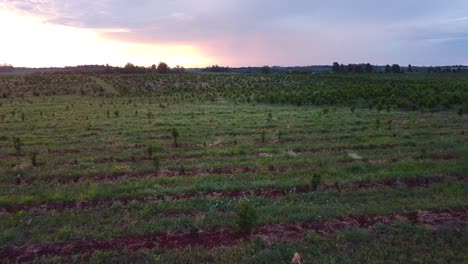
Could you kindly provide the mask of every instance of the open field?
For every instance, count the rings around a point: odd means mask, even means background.
[[[148,263],[289,263],[295,251],[302,254],[307,263],[380,263],[384,262],[417,263],[461,263],[467,261],[468,183],[468,117],[465,113],[468,100],[468,75],[388,75],[335,76],[251,75],[170,74],[166,75],[52,75],[0,76],[0,135],[0,262],[73,263],[127,263],[131,261]],[[250,232],[239,230],[237,205],[245,200],[259,215]]]

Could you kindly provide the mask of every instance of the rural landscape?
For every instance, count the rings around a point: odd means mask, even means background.
[[[441,263],[449,260],[460,263],[466,261],[468,202],[467,192],[468,152],[466,134],[468,118],[465,114],[468,97],[468,75],[455,73],[282,75],[255,74],[249,75],[199,73],[116,75],[69,74],[7,75],[0,77],[2,97],[0,103],[1,175],[0,216],[2,261],[46,263],[126,263],[130,262],[209,263],[288,263],[296,251],[313,263],[374,262],[390,259],[396,262]]]
[[[0,0],[0,221],[0,264],[32,263],[37,264],[125,264],[129,263],[196,264],[299,264],[468,263],[468,0],[321,1],[307,0],[169,0]]]

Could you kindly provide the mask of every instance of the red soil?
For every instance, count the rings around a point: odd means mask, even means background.
[[[163,195],[147,197],[109,199],[98,200],[50,202],[43,204],[19,205],[20,206],[10,205],[0,205],[0,212],[35,211],[43,211],[54,210],[61,211],[73,209],[77,210],[89,208],[94,208],[100,206],[110,206],[115,202],[119,202],[123,204],[127,204],[132,201],[143,202],[149,202],[161,200],[178,200],[187,199],[195,197],[210,198],[218,198],[223,197],[236,198],[254,196],[260,196],[270,198],[285,196],[290,193],[308,193],[316,191],[309,187],[298,187],[285,189],[275,188],[261,188],[249,190],[238,190],[200,193],[183,193],[175,195]],[[376,182],[371,182],[361,181],[345,183],[324,183],[319,189],[326,190],[335,189],[339,191],[346,190],[371,189],[380,188],[389,188],[399,186],[405,186],[413,188],[418,187],[423,187],[446,181],[443,177],[428,177],[424,178],[402,179],[392,179]],[[468,177],[463,176],[459,176],[458,181],[467,181]]]

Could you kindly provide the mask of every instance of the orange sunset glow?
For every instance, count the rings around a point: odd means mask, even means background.
[[[63,25],[59,25],[46,22],[48,18],[41,16],[27,15],[22,12],[0,5],[0,35],[3,36],[0,45],[0,63],[9,63],[17,66],[46,67],[50,66],[59,67],[70,65],[99,64],[107,64],[122,66],[129,62],[141,65],[148,66],[163,61],[171,65],[183,65],[187,67],[207,66],[213,61],[203,54],[195,46],[177,44],[173,45],[169,44],[159,45],[154,44],[125,42],[107,38],[103,35],[112,32],[123,32],[127,29],[101,29],[81,28]]]

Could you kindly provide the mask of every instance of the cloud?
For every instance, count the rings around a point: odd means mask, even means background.
[[[285,1],[279,0],[181,0],[163,1],[141,0],[36,0],[12,1],[0,0],[3,4],[29,14],[42,16],[47,23],[95,29],[104,37],[120,41],[151,44],[178,45],[190,44],[196,46],[205,53],[218,59],[220,63],[235,65],[258,64],[313,64],[330,63],[331,59],[347,62],[358,62],[366,60],[375,63],[385,63],[396,58],[403,63],[414,61],[438,63],[460,60],[450,52],[437,54],[438,57],[416,57],[409,49],[420,55],[422,51],[433,54],[434,49],[443,49],[454,43],[465,42],[468,31],[468,2],[461,0],[444,1],[430,0],[402,0],[386,1],[364,0],[357,1],[337,0],[320,1],[306,0]]]

